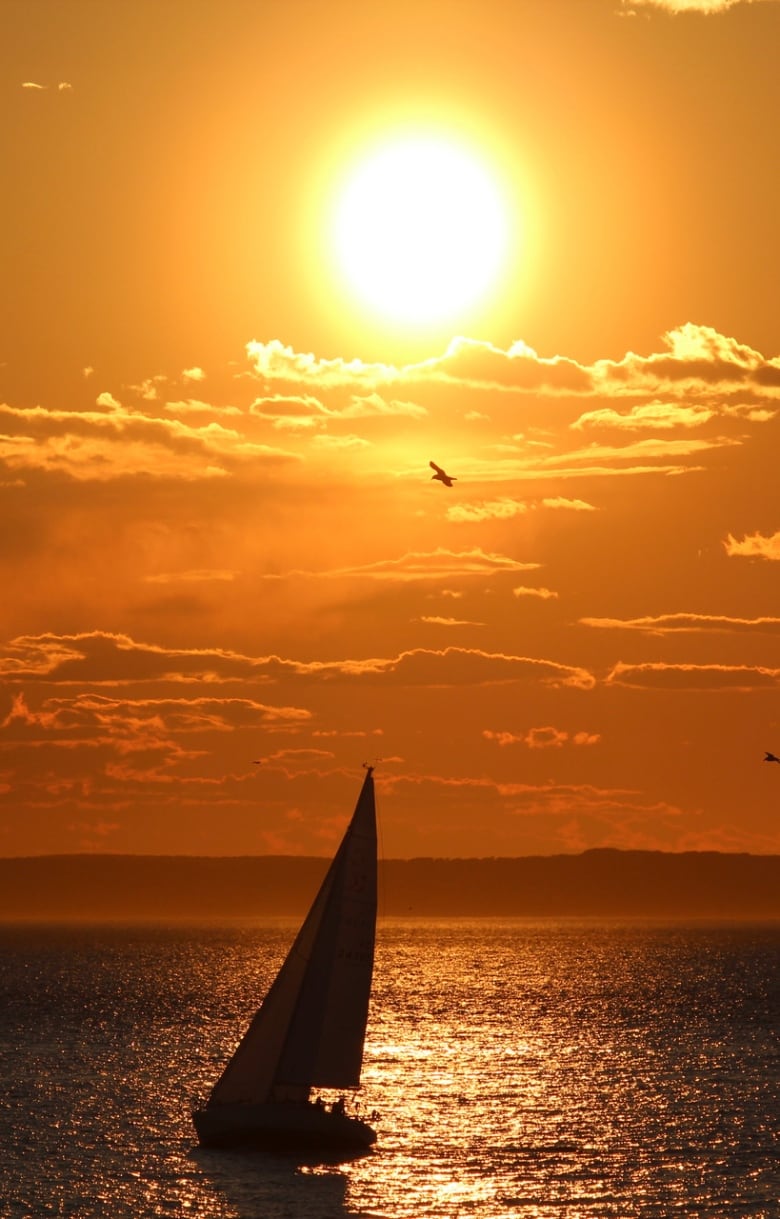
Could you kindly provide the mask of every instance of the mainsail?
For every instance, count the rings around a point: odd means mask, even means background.
[[[368,768],[351,822],[311,908],[269,992],[211,1094],[206,1108],[243,1103],[259,1104],[273,1100],[306,1099],[311,1087],[351,1088],[359,1085],[373,967],[377,894],[377,851],[373,767]]]

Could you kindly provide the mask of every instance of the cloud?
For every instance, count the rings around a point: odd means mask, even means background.
[[[239,573],[229,569],[195,569],[170,573],[159,573],[143,576],[144,581],[148,583],[161,584],[225,582],[233,581]]]
[[[699,464],[655,461],[651,464],[644,460],[635,460],[640,454],[635,447],[593,447],[590,452],[583,449],[561,453],[546,461],[534,461],[523,456],[520,450],[506,443],[502,448],[502,458],[475,465],[474,477],[482,481],[540,481],[600,478],[637,477],[650,475],[671,477],[700,472],[706,467]],[[718,445],[704,442],[698,445],[681,448],[672,456],[683,456],[703,453]],[[644,458],[651,459],[663,456],[663,442],[659,442],[655,452],[651,452],[647,449],[640,455]],[[739,441],[728,441],[735,444]]]
[[[41,83],[30,81],[24,81],[21,86],[25,90],[42,91],[47,90],[49,86]],[[67,81],[59,81],[56,87],[58,92],[68,92],[72,90],[72,84]]]
[[[620,412],[612,408],[604,408],[584,413],[571,426],[576,429],[597,428],[635,431],[640,429],[659,430],[671,430],[679,427],[686,428],[699,427],[711,420],[716,414],[714,409],[702,406],[683,406],[678,403],[653,402],[636,406],[625,412]]]
[[[741,4],[745,5],[761,2],[761,0],[621,0],[624,9],[630,13],[643,8],[653,8],[677,15],[689,13],[710,16],[723,13]],[[764,0],[764,2],[775,2],[775,0]]]
[[[294,771],[302,769],[308,771],[313,764],[320,764],[325,761],[332,760],[335,756],[332,751],[308,747],[306,748],[289,748],[277,750],[261,760],[264,765],[281,765],[286,769],[292,767]]]
[[[385,735],[383,728],[366,729],[355,730],[345,729],[314,729],[311,735],[314,737],[332,737],[355,738],[362,738]]]
[[[522,342],[514,343],[506,352],[486,342],[460,337],[453,339],[443,354],[419,363],[401,366],[340,359],[320,360],[311,353],[298,353],[278,340],[266,342],[250,341],[245,348],[255,375],[266,382],[283,381],[320,384],[329,387],[359,384],[377,387],[398,383],[455,382],[478,387],[526,391],[546,389],[559,392],[580,392],[589,389],[589,374],[574,361],[561,357],[543,358]]]
[[[535,681],[555,687],[563,686],[581,689],[592,689],[596,681],[587,670],[541,658],[490,652],[475,648],[448,647],[441,650],[418,648],[408,649],[394,657],[311,664],[311,670],[356,676],[391,677],[403,684],[447,687],[457,685],[489,685],[497,683]]]
[[[437,437],[444,419],[453,437],[460,493],[441,505],[446,520],[460,525],[507,521],[542,507],[594,510],[583,498],[548,495],[535,501],[517,493],[516,485],[536,481],[688,473],[702,468],[700,459],[715,450],[745,444],[749,426],[770,422],[780,405],[780,363],[707,327],[688,324],[663,335],[663,351],[582,365],[562,356],[542,357],[521,341],[504,350],[480,341],[458,337],[440,356],[399,367],[300,354],[276,341],[248,344],[250,371],[231,376],[231,392],[240,396],[228,405],[215,405],[202,396],[161,401],[169,383],[203,386],[206,373],[196,364],[171,376],[158,372],[120,390],[102,389],[92,410],[1,406],[0,459],[8,468],[103,482],[130,476],[193,481],[240,476],[255,463],[293,478],[296,466],[308,476],[334,471],[334,456],[360,451],[366,456],[351,481],[373,476],[405,486],[420,474],[408,455]],[[514,494],[463,498],[469,482],[489,484],[515,481]],[[282,445],[267,444],[273,433],[284,434]],[[600,440],[581,444],[583,435]],[[555,396],[554,410],[545,396]]]
[[[250,412],[277,429],[285,429],[292,430],[309,429],[325,426],[328,416],[322,404],[317,398],[306,395],[275,395],[268,398],[257,399],[250,404]]]
[[[478,522],[488,520],[506,520],[528,512],[528,505],[523,501],[519,501],[506,496],[500,499],[471,504],[458,504],[447,509],[446,516],[448,520],[456,522]]]
[[[632,663],[618,662],[606,676],[605,684],[640,689],[646,688],[659,689],[744,692],[754,690],[775,688],[780,682],[780,669],[763,666],[650,662]]]
[[[371,448],[371,442],[359,436],[352,434],[337,436],[318,434],[312,439],[315,447],[332,451],[343,450],[347,451]]]
[[[558,597],[558,593],[545,587],[538,587],[519,586],[512,589],[513,596],[518,598],[529,597],[536,597],[542,599],[554,599]]]
[[[517,394],[552,394],[559,396],[620,396],[660,392],[711,395],[714,387],[723,390],[740,387],[775,396],[780,395],[780,359],[766,360],[759,352],[706,326],[689,322],[662,335],[665,351],[644,356],[629,352],[621,360],[602,360],[587,366],[563,356],[542,357],[520,340],[505,350],[486,342],[462,337],[454,339],[442,354],[418,363],[400,366],[339,359],[325,360],[296,351],[277,340],[247,343],[246,350],[254,375],[268,384],[283,382],[330,389],[338,387],[364,387],[364,393],[400,384],[419,386],[445,384]],[[697,426],[689,418],[686,426]]]
[[[441,547],[431,552],[410,552],[396,559],[385,559],[358,566],[313,570],[296,569],[283,573],[264,573],[263,579],[276,580],[299,577],[332,579],[357,577],[385,581],[408,582],[478,576],[487,577],[492,575],[537,569],[541,564],[534,562],[522,562],[500,554],[488,553],[479,548],[466,551],[451,551]]]
[[[130,390],[147,402],[156,401],[159,397],[161,387],[167,383],[168,379],[164,374],[158,374],[146,378],[140,383],[127,386]]]
[[[493,446],[494,451],[484,458],[472,459],[469,471],[461,471],[478,481],[535,480],[634,477],[642,475],[677,475],[698,472],[705,468],[697,461],[686,460],[700,458],[717,449],[737,447],[744,442],[744,436],[719,435],[706,437],[677,436],[673,435],[632,439],[624,444],[592,443],[575,448],[568,447],[562,438],[556,452],[531,452],[522,437],[512,442],[504,441]]]
[[[571,499],[559,496],[544,498],[541,502],[545,508],[588,512],[597,510],[594,505],[580,499]]]
[[[242,729],[261,728],[266,732],[306,726],[313,717],[309,709],[288,705],[274,705],[249,698],[211,697],[159,697],[133,698],[89,692],[68,696],[47,697],[33,710],[22,692],[14,697],[11,710],[0,724],[0,749],[56,747],[60,749],[97,751],[109,746],[113,753],[123,756],[145,753],[165,754],[170,762],[197,756],[199,749],[185,749],[174,743],[176,737],[200,735],[206,738],[213,733],[234,733]]]
[[[267,382],[281,381],[314,382],[329,386],[359,383],[373,384],[398,380],[399,371],[391,365],[365,363],[358,359],[347,361],[341,358],[330,360],[319,359],[312,353],[296,353],[293,348],[275,339],[268,342],[250,341],[246,344],[246,353],[256,376]]]
[[[383,396],[374,391],[367,393],[351,393],[342,404],[325,403],[321,398],[310,393],[294,394],[276,394],[255,399],[250,406],[250,413],[278,429],[296,430],[324,428],[345,421],[360,419],[392,419],[397,418],[420,419],[429,414],[425,408],[409,400]]]
[[[579,618],[580,624],[599,629],[635,631],[656,635],[661,635],[684,632],[721,631],[725,632],[747,630],[766,631],[780,626],[780,617],[767,616],[752,618],[746,618],[698,613],[682,612],[626,619],[590,617]]]
[[[96,397],[96,405],[100,407],[106,407],[113,411],[118,412],[122,410],[122,405],[109,391],[103,391]]]
[[[771,535],[765,536],[757,533],[745,536],[741,541],[730,534],[723,544],[728,556],[734,557],[760,558],[772,561],[780,561],[780,530]]]
[[[119,831],[121,827],[119,822],[111,822],[103,820],[99,820],[91,822],[81,821],[68,823],[68,831],[81,835],[80,848],[86,851],[94,850],[102,851],[106,848],[103,840]]]
[[[124,407],[108,390],[97,396],[96,408],[90,411],[51,409],[42,407],[16,408],[0,403],[0,458],[12,470],[30,469],[64,473],[80,481],[108,481],[119,476],[137,475],[190,480],[214,477],[236,467],[254,464],[282,465],[299,460],[295,454],[250,440],[242,432],[212,420],[202,424],[161,417]]]
[[[166,401],[164,405],[165,413],[181,415],[203,415],[208,414],[227,417],[239,417],[243,414],[239,407],[224,405],[217,408],[212,404],[198,399],[185,399],[187,400]]]
[[[495,520],[508,520],[542,508],[553,510],[595,511],[593,505],[581,500],[562,497],[547,497],[538,501],[518,500],[511,497],[502,497],[497,499],[471,503],[456,504],[447,509],[446,519],[455,523],[476,523]]]
[[[482,730],[483,739],[496,742],[501,748],[521,743],[531,749],[561,748],[568,743],[578,747],[597,745],[602,737],[598,734],[581,731],[573,733],[548,725],[543,727],[535,727],[522,734],[517,734],[507,731]]]
[[[666,392],[685,393],[688,397],[703,393],[710,397],[714,388],[723,391],[739,388],[751,388],[776,396],[780,390],[780,359],[766,360],[759,352],[709,327],[690,323],[664,333],[662,340],[667,351],[644,357],[629,352],[620,360],[600,360],[591,367],[592,390],[610,395]]]
[[[515,342],[505,351],[489,343],[460,337],[451,342],[443,356],[437,360],[410,367],[404,372],[411,378],[442,377],[453,381],[514,392],[546,391],[560,393],[586,393],[590,387],[589,371],[575,361],[561,356],[543,357],[522,341]]]
[[[464,809],[480,809],[483,817],[499,808],[505,816],[545,821],[565,819],[557,832],[547,828],[567,852],[583,850],[595,841],[629,847],[656,847],[666,819],[675,821],[682,816],[682,809],[670,803],[656,800],[634,788],[558,782],[527,783],[498,780],[490,777],[455,777],[407,772],[401,775],[388,775],[383,788],[389,794],[400,789],[404,800],[410,800],[429,810],[441,807],[444,796],[449,826]],[[586,825],[592,820],[599,822],[595,828]]]
[[[340,679],[391,680],[396,684],[447,686],[535,680],[554,687],[593,688],[596,679],[585,669],[542,658],[455,647],[440,649],[412,648],[391,656],[302,661],[271,655],[253,657],[226,649],[169,648],[138,642],[126,635],[96,631],[74,635],[19,636],[0,650],[0,678],[16,683],[82,684],[203,683],[214,685],[235,681],[264,683],[297,679],[318,682]]]
[[[600,468],[596,463],[614,461],[629,462],[686,457],[701,454],[713,448],[740,445],[740,441],[736,438],[722,436],[709,439],[696,439],[684,437],[677,439],[651,438],[636,440],[623,446],[618,446],[595,443],[559,454],[537,458],[534,463],[548,472],[557,471],[557,467],[569,467],[582,466],[581,473],[592,472]],[[652,466],[642,465],[643,470],[652,470]],[[660,471],[663,467],[655,467]]]
[[[379,417],[403,417],[418,419],[425,417],[428,413],[424,407],[412,401],[389,397],[385,398],[376,392],[364,395],[353,395],[348,403],[341,411],[331,411],[332,415],[347,419]]]
[[[474,626],[483,627],[486,623],[474,621],[458,619],[450,617],[432,616],[421,616],[417,621],[432,625],[439,625],[448,627],[467,626]]]

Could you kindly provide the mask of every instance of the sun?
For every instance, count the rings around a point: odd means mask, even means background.
[[[510,224],[497,178],[470,148],[441,136],[405,136],[387,142],[361,160],[346,177],[335,203],[332,225],[332,249],[340,276],[363,306],[391,321],[418,325],[454,321],[486,300],[499,281],[508,259]]]

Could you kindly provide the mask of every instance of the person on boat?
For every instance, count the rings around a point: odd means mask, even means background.
[[[332,1113],[338,1115],[345,1115],[345,1097],[341,1096],[332,1104]]]

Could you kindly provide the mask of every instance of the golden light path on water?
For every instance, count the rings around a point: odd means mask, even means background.
[[[303,1163],[257,1153],[205,1151],[196,1147],[189,1109],[207,1094],[273,976],[296,929],[293,922],[190,928],[0,928],[0,980],[6,1000],[0,1013],[0,1117],[3,1218],[147,1219],[160,1215],[218,1219],[332,1219],[341,1215],[380,1219],[509,1219],[705,1219],[776,1219],[776,1144],[780,1089],[776,1018],[780,996],[780,927],[530,922],[381,923],[361,1099],[362,1111],[380,1110],[375,1151],[338,1164]]]
[[[606,1216],[690,1214],[691,1193],[713,1205],[735,1204],[751,1174],[735,1186],[733,1156],[743,1135],[741,1107],[746,1089],[744,1053],[731,1044],[732,1034],[719,1041],[709,1024],[719,998],[700,977],[702,944],[689,944],[684,935],[595,928],[442,923],[388,927],[380,937],[375,993],[365,1073],[364,1108],[381,1110],[377,1152],[346,1164],[345,1213],[402,1217],[473,1215],[547,1217]],[[728,1096],[740,1091],[741,1101],[729,1114]],[[329,1177],[332,1169],[308,1169]]]

